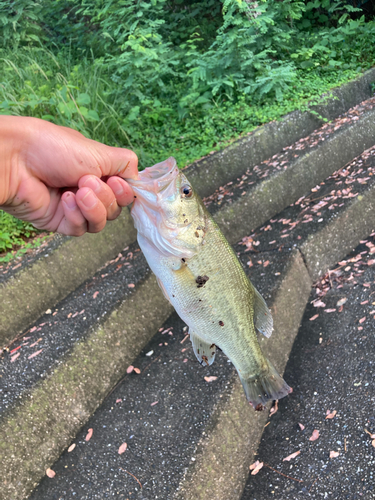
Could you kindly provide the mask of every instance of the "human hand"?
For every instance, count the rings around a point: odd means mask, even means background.
[[[87,232],[95,233],[103,229],[107,220],[114,220],[120,213],[122,207],[133,202],[133,193],[131,188],[123,178],[137,178],[137,156],[130,150],[108,146],[86,138],[75,130],[55,125],[40,119],[25,117],[0,116],[0,208],[20,219],[31,222],[36,228],[59,232],[66,235],[79,236]]]

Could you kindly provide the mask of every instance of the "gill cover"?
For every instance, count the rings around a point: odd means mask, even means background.
[[[203,214],[203,210],[198,199],[194,194],[191,185],[183,173],[179,171],[174,158],[170,157],[166,160],[140,172],[137,180],[127,179],[127,181],[132,187],[135,197],[131,212],[135,226],[139,234],[148,241],[158,253],[165,257],[191,258],[197,251],[200,243],[194,235],[195,227]]]

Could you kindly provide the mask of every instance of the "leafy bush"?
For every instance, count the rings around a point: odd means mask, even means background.
[[[15,246],[19,246],[25,243],[25,238],[29,238],[35,236],[38,231],[29,223],[21,221],[2,211],[0,211],[0,253],[9,251],[11,249]]]
[[[43,32],[42,26],[43,18],[43,13],[42,0],[37,1],[21,0],[0,0],[0,25],[1,35],[0,39],[3,47],[11,45],[15,47],[19,45],[36,42],[40,43],[40,36]]]

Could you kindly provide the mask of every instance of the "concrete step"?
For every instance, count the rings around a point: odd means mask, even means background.
[[[44,311],[51,308],[93,275],[97,269],[113,258],[125,247],[135,242],[136,236],[128,210],[124,210],[120,219],[112,223],[99,235],[86,235],[80,239],[63,238],[57,235],[49,242],[29,254],[0,267],[0,345],[6,345],[42,315]],[[375,81],[375,69],[371,69],[355,80],[335,89],[328,95],[323,97],[322,104],[311,106],[311,111],[294,112],[277,121],[262,126],[246,136],[234,142],[230,147],[196,162],[185,170],[202,197],[211,195],[216,189],[244,174],[298,140],[307,136],[324,123],[324,119],[333,120],[371,96],[371,83]],[[331,164],[328,150],[328,157],[318,159],[323,166],[316,172],[310,172],[301,178],[294,172],[303,171],[298,166],[291,168],[286,176],[272,176],[273,182],[257,183],[246,199],[235,208],[242,217],[246,216],[244,222],[254,228],[293,201],[295,196],[303,190],[303,183],[317,183],[343,164],[337,161],[331,170],[324,168],[325,163]],[[345,144],[350,140],[350,147],[342,148],[338,145],[341,161],[349,161],[370,146],[374,121],[370,118],[370,123],[363,122],[362,130],[356,127],[357,135],[351,130],[343,139]],[[241,224],[237,229],[237,233],[228,231],[224,225],[229,222],[233,224],[233,211],[228,207],[221,218],[227,235],[232,234],[233,242],[242,235]],[[352,155],[343,159],[342,152],[352,150]],[[260,205],[269,207],[266,212],[258,209]],[[284,190],[274,191],[279,182]]]
[[[306,194],[305,193],[373,145],[375,136],[375,96],[351,109],[344,114],[288,147],[245,172],[242,176],[221,187],[206,200],[208,204],[212,201],[216,201],[216,207],[211,205],[216,220],[229,240],[234,242],[241,237],[244,228],[254,229],[260,226],[275,214],[280,212],[287,206]]]
[[[162,297],[139,252],[133,247],[98,273],[77,292],[82,302],[62,302],[46,328],[44,317],[26,336],[28,344],[5,356],[1,384],[8,392],[9,403],[0,422],[1,442],[6,443],[6,454],[1,460],[4,482],[0,498],[25,498],[50,466],[57,472],[54,479],[44,478],[30,498],[37,499],[73,497],[92,499],[116,495],[120,498],[198,498],[223,499],[240,497],[254,453],[257,448],[268,413],[254,413],[247,403],[231,364],[222,356],[208,369],[201,368],[195,360],[182,326]],[[245,229],[240,243],[235,248],[248,274],[272,307],[276,331],[270,340],[260,339],[263,349],[280,371],[284,370],[309,296],[313,279],[321,274],[372,231],[375,202],[375,149],[371,149],[340,171],[315,187],[305,196],[250,234]],[[65,348],[54,340],[70,336],[75,341]],[[141,374],[125,374],[129,364],[141,368]],[[72,311],[80,313],[80,327],[74,327]],[[127,442],[128,450],[121,456],[117,451],[122,442]],[[88,443],[84,438],[89,428],[95,429],[93,436]],[[59,454],[75,440],[76,450]],[[40,342],[32,347],[37,356],[29,359],[30,347],[40,338]],[[208,383],[203,379],[207,375],[218,376],[216,381]],[[27,390],[24,380],[32,380]],[[104,314],[99,323],[94,320]]]
[[[136,240],[136,233],[127,209],[117,220],[108,225],[100,234],[86,234],[78,239],[55,235],[52,239],[36,249],[18,259],[12,261],[7,265],[0,266],[0,345],[5,346],[10,342],[30,324],[42,316],[45,310],[52,308],[62,299],[88,279],[109,260],[115,258],[120,251]]]
[[[374,255],[370,249],[375,247],[375,232],[314,284],[284,375],[294,388],[293,394],[279,402],[277,413],[272,415],[264,431],[257,455],[254,459],[263,462],[264,466],[257,475],[248,477],[241,500],[267,499],[289,500],[295,498],[374,499],[374,472],[375,458],[371,435],[375,433],[375,399],[374,290],[375,272]],[[315,441],[308,440],[315,429],[319,431],[319,438]],[[283,460],[295,452],[301,453],[289,462]],[[336,455],[330,457],[332,450]]]

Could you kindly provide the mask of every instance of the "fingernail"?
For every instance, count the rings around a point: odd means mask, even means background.
[[[93,176],[87,179],[83,186],[91,188],[94,192],[98,192],[101,188],[101,183],[99,179],[97,177]]]
[[[96,205],[98,200],[97,199],[93,192],[91,190],[87,192],[87,193],[81,200],[84,205],[87,209],[91,209]]]
[[[70,210],[74,210],[77,206],[75,199],[75,197],[72,193],[68,193],[63,200],[65,204]]]
[[[124,191],[123,187],[120,181],[116,180],[114,180],[113,184],[114,184],[113,188],[112,188],[115,195],[122,195]]]

